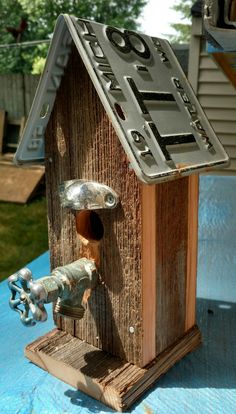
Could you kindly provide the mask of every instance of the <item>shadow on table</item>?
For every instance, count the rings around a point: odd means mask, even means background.
[[[144,396],[140,398],[135,406],[145,399],[158,388],[205,389],[215,388],[222,389],[236,389],[236,303],[216,301],[205,299],[197,299],[197,321],[203,337],[203,344],[194,352],[185,357],[179,362],[150,389]],[[67,390],[65,395],[70,398],[72,404],[84,407],[88,407],[88,397],[78,391],[72,390]],[[111,412],[111,409],[91,398],[92,412],[98,413],[102,411]]]
[[[187,356],[173,367],[156,385],[161,388],[205,388],[236,389],[236,303],[216,301],[205,299],[197,299],[197,322],[202,334],[203,342],[201,346],[194,352]]]
[[[112,411],[111,408],[107,407],[101,403],[94,399],[77,390],[68,389],[64,394],[66,397],[70,398],[70,400],[71,404],[75,405],[81,408],[82,407],[90,410],[88,412],[97,413],[105,412],[109,413]]]

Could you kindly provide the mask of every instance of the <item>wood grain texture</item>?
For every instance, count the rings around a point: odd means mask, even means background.
[[[156,314],[157,309],[156,290],[156,280],[157,266],[156,247],[157,249],[156,240],[156,227],[157,223],[156,218],[156,186],[154,185],[148,186],[144,184],[142,187],[142,291],[143,295],[142,300],[143,305],[142,310],[143,314],[142,318],[143,340],[143,345],[142,366],[144,366],[156,357]]]
[[[186,291],[187,254],[188,238],[188,203],[189,177],[156,185],[156,229],[157,233],[156,240],[157,271],[156,294],[156,301],[157,305],[156,312],[156,353],[157,355],[183,335],[185,331]]]
[[[0,95],[0,107],[6,110],[8,114],[8,119],[19,119],[25,115],[24,94],[24,75],[19,73],[14,75],[8,74],[1,75],[0,80],[1,84]]]
[[[154,186],[147,186],[139,182],[129,163],[116,134],[77,52],[73,50],[63,79],[56,100],[46,133],[46,167],[50,246],[52,268],[69,263],[83,256],[96,258],[100,264],[101,283],[96,287],[89,300],[85,317],[79,321],[56,317],[57,326],[70,334],[83,339],[90,344],[136,364],[142,367],[178,339],[185,333],[187,255],[189,227],[188,222],[189,178],[184,178]],[[76,230],[76,216],[72,211],[60,208],[58,187],[61,182],[75,178],[98,181],[112,187],[120,196],[120,204],[115,210],[97,211],[104,227],[104,236],[98,246],[84,245]]]
[[[2,164],[0,160],[0,201],[13,202],[23,204],[27,202],[34,193],[44,176],[44,167],[32,168],[20,168],[13,165],[9,162],[3,161]]]
[[[189,178],[188,201],[188,237],[187,260],[186,287],[186,308],[185,331],[189,330],[196,322],[196,295],[197,273],[198,234],[198,211],[199,189],[199,175],[193,175]]]
[[[35,93],[39,79],[39,75],[26,74],[14,73],[8,74],[1,74],[0,77],[0,108],[4,109],[8,114],[8,119],[19,119],[24,116],[27,117],[29,113]]]
[[[40,77],[39,75],[25,74],[24,75],[24,92],[25,112],[25,116],[27,117],[29,114],[32,104],[36,91]]]
[[[3,141],[5,129],[6,123],[6,114],[5,110],[1,109],[0,110],[0,156],[2,153],[3,145]]]
[[[110,406],[117,411],[124,411],[130,406],[162,375],[179,360],[191,351],[195,349],[201,342],[201,337],[197,327],[192,327],[180,340],[176,342],[144,368],[140,368],[113,356],[90,345],[66,333],[56,329],[27,346],[25,350],[25,355],[34,363],[58,378],[98,400]]]
[[[115,210],[98,212],[104,227],[104,236],[100,243],[100,255],[101,263],[100,272],[102,282],[91,295],[85,316],[81,321],[75,322],[65,318],[57,319],[58,326],[71,334],[84,339],[91,344],[140,365],[142,358],[142,301],[141,256],[141,187],[134,173],[130,168],[122,147],[107,116],[87,73],[77,53],[73,51],[60,88],[46,134],[47,195],[48,201],[50,245],[52,268],[68,263],[81,257],[85,252],[76,231],[75,215],[70,210],[62,209],[59,202],[58,185],[65,180],[80,178],[97,181],[110,186],[120,195],[121,203]],[[130,332],[129,327],[134,328],[134,333]]]

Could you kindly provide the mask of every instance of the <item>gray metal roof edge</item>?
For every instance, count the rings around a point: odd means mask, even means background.
[[[36,92],[27,121],[24,129],[14,158],[14,162],[19,165],[26,164],[34,164],[43,163],[44,159],[44,135],[55,101],[57,89],[59,88],[64,71],[66,67],[71,49],[72,37],[68,27],[68,21],[70,20],[70,16],[66,15],[60,15],[57,20],[46,60],[44,69],[39,81]]]

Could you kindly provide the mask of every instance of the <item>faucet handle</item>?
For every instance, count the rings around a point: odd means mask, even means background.
[[[46,310],[44,306],[44,302],[40,300],[36,300],[34,292],[30,289],[37,284],[34,284],[32,276],[32,272],[27,268],[23,268],[9,277],[8,280],[8,284],[11,294],[9,304],[12,309],[20,314],[20,319],[22,323],[26,326],[34,326],[38,320],[44,322],[47,318],[47,314]]]
[[[98,279],[98,273],[94,261],[86,258],[82,258],[67,265],[58,267],[52,271],[51,275],[43,277],[33,282],[32,273],[28,268],[24,268],[14,274],[8,278],[8,285],[11,292],[9,303],[11,308],[20,314],[20,320],[26,326],[34,326],[38,321],[43,322],[47,320],[47,313],[44,304],[56,302],[54,311],[70,318],[78,319],[82,318],[85,310],[84,306],[84,298],[88,296],[88,292],[96,286]]]

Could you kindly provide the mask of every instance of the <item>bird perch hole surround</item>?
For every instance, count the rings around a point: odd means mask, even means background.
[[[100,243],[104,235],[104,229],[103,224],[98,214],[95,211],[85,210],[76,213],[76,228],[79,240],[81,247],[81,256],[84,256],[95,261],[96,266],[99,268],[100,264]]]
[[[93,211],[85,210],[80,212],[76,213],[76,225],[77,233],[89,242],[96,242],[100,241],[103,237],[104,233],[104,230],[102,222],[98,214],[99,213],[97,213]]]

